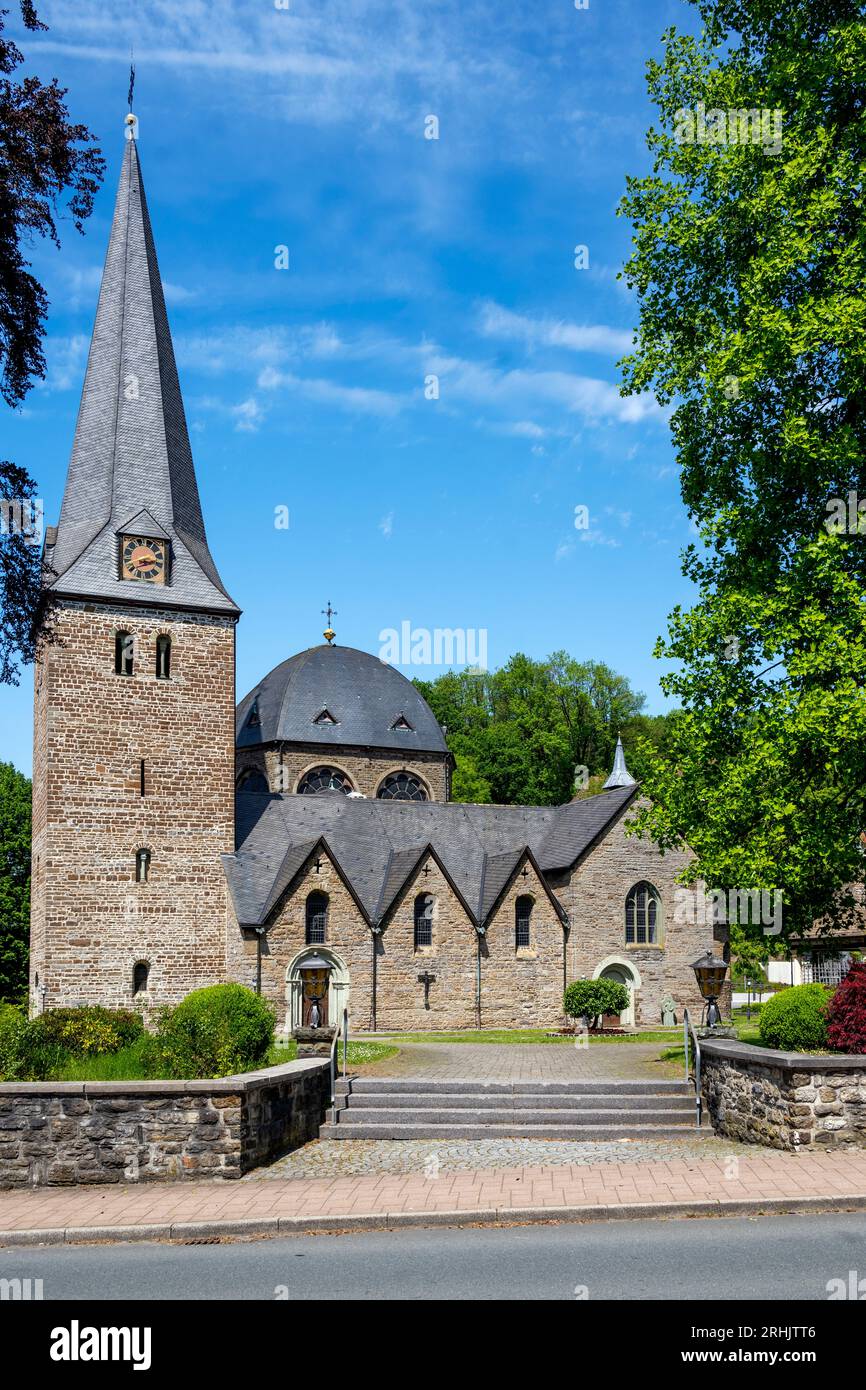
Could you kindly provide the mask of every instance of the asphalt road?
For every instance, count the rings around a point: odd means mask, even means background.
[[[0,1249],[0,1279],[42,1278],[44,1299],[163,1299],[274,1300],[279,1289],[287,1300],[573,1300],[577,1298],[628,1300],[748,1299],[753,1300],[827,1300],[829,1279],[849,1280],[849,1270],[866,1280],[866,1214],[839,1214],[732,1219],[616,1221],[594,1224],[481,1229],[400,1230],[339,1236],[303,1236],[214,1245],[184,1246],[154,1243],[109,1246]]]

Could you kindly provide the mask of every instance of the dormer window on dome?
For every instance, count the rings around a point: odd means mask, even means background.
[[[261,721],[257,697],[253,702],[247,720],[248,727],[260,727]]]
[[[391,730],[404,731],[414,731],[414,727],[402,712],[401,712],[390,725]]]
[[[339,722],[330,712],[327,708],[323,708],[318,715],[314,718],[313,723],[317,725],[335,725]]]

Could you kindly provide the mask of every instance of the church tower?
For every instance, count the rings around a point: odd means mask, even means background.
[[[173,1003],[195,988],[224,978],[226,891],[219,855],[234,850],[234,643],[239,610],[223,586],[208,547],[137,149],[135,120],[131,117],[59,525],[46,531],[46,585],[55,601],[53,632],[36,665],[33,791],[33,860],[30,985],[33,1011],[88,1002],[126,1008]]]

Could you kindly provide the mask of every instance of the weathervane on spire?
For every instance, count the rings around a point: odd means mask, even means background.
[[[327,617],[328,625],[323,634],[327,642],[331,645],[336,634],[332,628],[331,621],[332,617],[337,615],[337,611],[332,608],[331,601],[328,600],[326,609],[320,611]]]
[[[135,68],[131,49],[130,62],[130,70],[128,94],[128,114],[125,119],[126,133],[127,140],[138,140],[138,119],[133,113],[132,109],[134,93],[135,75]]]

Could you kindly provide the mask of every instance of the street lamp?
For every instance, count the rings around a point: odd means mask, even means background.
[[[724,960],[714,958],[709,948],[704,956],[692,964],[701,995],[706,1002],[706,1026],[711,1027],[718,1025],[721,1021],[721,1017],[717,1002],[722,990],[728,966]]]

